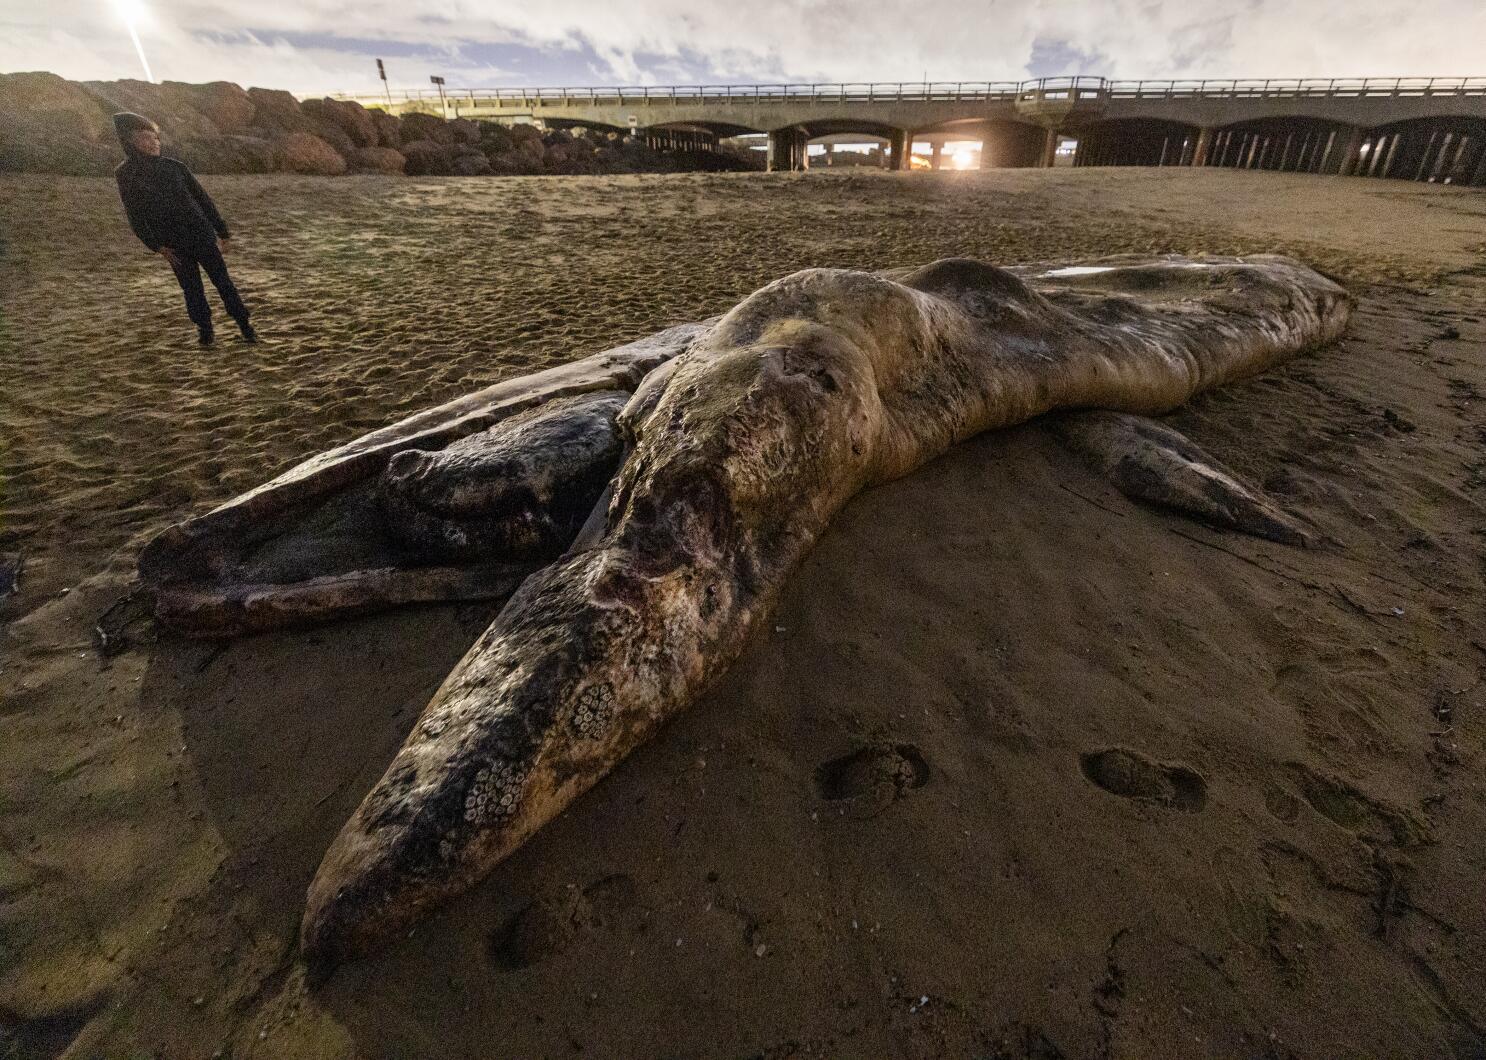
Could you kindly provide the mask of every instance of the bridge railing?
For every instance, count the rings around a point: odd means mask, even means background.
[[[1107,81],[1106,88],[1108,98],[1121,99],[1176,98],[1372,97],[1486,95],[1486,77],[1434,77],[1424,78],[1258,79]]]
[[[583,105],[825,101],[848,102],[994,100],[1016,100],[1022,88],[1021,82],[866,82],[858,83],[821,83],[729,85],[493,88],[446,89],[442,97],[461,104],[474,101],[508,105]],[[417,89],[388,92],[381,95],[340,93],[333,97],[369,101],[438,101],[441,97],[437,90]]]
[[[1089,75],[1013,82],[894,82],[578,87],[475,88],[447,90],[442,95],[459,108],[476,105],[530,109],[569,106],[818,102],[1059,101],[1140,99],[1451,96],[1486,96],[1486,77],[1291,79],[1114,80]],[[341,93],[333,98],[358,100],[367,103],[441,100],[438,90],[410,89],[376,95]]]

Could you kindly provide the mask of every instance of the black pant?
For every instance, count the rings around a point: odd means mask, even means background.
[[[218,292],[228,315],[240,324],[246,323],[249,313],[228,273],[226,264],[218,247],[211,245],[187,249],[173,247],[177,261],[172,267],[184,295],[189,318],[200,328],[211,327],[211,314],[206,299],[201,273],[203,267]]]

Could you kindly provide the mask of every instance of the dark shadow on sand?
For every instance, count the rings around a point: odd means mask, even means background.
[[[494,615],[496,605],[415,608],[327,625],[218,642],[165,638],[156,647],[146,677],[145,700],[181,713],[185,754],[199,775],[206,807],[229,853],[219,883],[259,900],[251,904],[273,920],[251,928],[296,933],[306,887],[331,840],[394,755],[434,691]]]

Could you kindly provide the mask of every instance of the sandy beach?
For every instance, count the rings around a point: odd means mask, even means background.
[[[254,1057],[1478,1057],[1486,1053],[1485,779],[1486,195],[1434,185],[1204,169],[1083,170],[497,178],[213,177],[204,180],[238,236],[233,268],[265,341],[199,350],[168,270],[132,238],[108,179],[0,175],[0,552],[25,556],[19,593],[0,601],[0,1057]],[[1169,421],[1314,528],[1321,546],[1301,550],[1222,533],[1128,501],[1033,424],[980,437],[910,477],[856,498],[790,585],[772,627],[708,695],[479,885],[386,951],[311,987],[296,954],[305,887],[334,834],[383,770],[438,683],[492,617],[489,606],[431,607],[214,645],[133,628],[126,652],[100,659],[92,623],[126,591],[139,546],[153,534],[358,434],[471,390],[724,310],[764,283],[804,266],[884,268],[965,255],[1000,264],[1128,254],[1287,252],[1340,279],[1360,303],[1344,341],[1260,378],[1201,397]],[[880,782],[906,761],[913,783]]]

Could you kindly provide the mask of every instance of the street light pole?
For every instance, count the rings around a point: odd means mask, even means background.
[[[444,90],[445,78],[439,75],[431,75],[429,80],[438,87],[441,103],[441,112],[443,117],[447,120],[448,116],[446,99]]]

